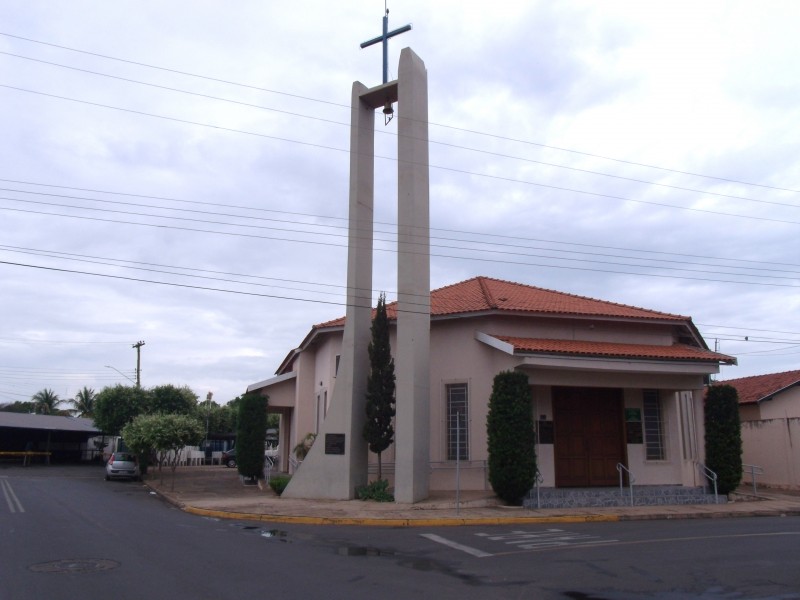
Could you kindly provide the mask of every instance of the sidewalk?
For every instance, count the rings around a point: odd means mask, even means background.
[[[491,492],[463,492],[457,507],[454,492],[436,492],[431,498],[416,504],[382,503],[360,501],[304,500],[280,498],[270,489],[243,485],[235,469],[217,466],[177,467],[173,486],[173,473],[165,468],[162,483],[157,470],[149,473],[145,483],[155,493],[188,513],[218,518],[241,519],[278,523],[397,526],[422,526],[497,525],[676,519],[770,516],[800,516],[800,493],[759,489],[759,498],[737,494],[741,500],[718,505],[646,506],[599,508],[544,509],[536,510],[502,506]]]

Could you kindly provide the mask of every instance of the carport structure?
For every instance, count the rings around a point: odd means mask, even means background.
[[[80,461],[89,438],[102,434],[91,419],[66,416],[40,415],[24,413],[0,412],[0,459],[9,458],[18,459],[44,457],[45,462],[76,462]]]

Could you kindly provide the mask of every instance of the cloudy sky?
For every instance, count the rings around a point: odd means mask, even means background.
[[[359,43],[380,34],[383,0],[269,2],[0,0],[0,403],[26,399],[45,386],[70,399],[84,385],[97,389],[135,379],[136,342],[142,340],[142,385],[187,384],[201,397],[226,403],[253,382],[268,378],[314,324],[344,315],[350,90],[355,79],[370,87],[381,82],[381,46],[360,50]],[[800,40],[800,4],[793,2],[487,2],[395,0],[389,3],[391,30],[411,22],[414,29],[390,41],[389,72],[394,79],[401,47],[411,47],[426,63],[429,80],[433,288],[484,275],[693,317],[711,348],[739,357],[739,367],[725,367],[721,379],[795,369],[800,365]],[[396,121],[386,126],[377,112],[375,294],[396,295]]]

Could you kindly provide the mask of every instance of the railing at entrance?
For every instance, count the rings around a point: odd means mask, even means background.
[[[536,492],[536,506],[538,510],[541,505],[540,491],[541,485],[544,481],[544,479],[541,473],[536,466],[535,473],[534,486],[529,492],[529,499],[533,500],[532,499],[532,495],[534,488]]]
[[[703,463],[697,462],[696,464],[701,470],[706,478],[713,483],[714,494],[715,500],[714,504],[718,503],[718,488],[717,481],[718,477],[716,473],[710,469]]]
[[[616,468],[619,474],[619,478],[620,496],[624,495],[623,494],[623,472],[627,473],[628,477],[629,490],[630,498],[630,505],[633,506],[634,502],[633,486],[635,482],[635,479],[632,472],[626,466],[621,463],[616,464]]]
[[[751,476],[753,490],[753,494],[757,496],[757,490],[756,475],[761,475],[765,473],[764,469],[760,466],[747,464],[743,464],[743,469],[744,468],[750,472]]]

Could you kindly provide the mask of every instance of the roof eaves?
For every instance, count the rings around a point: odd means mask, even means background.
[[[763,401],[768,401],[774,399],[774,397],[796,386],[800,385],[800,379],[783,387],[775,390],[762,397],[757,399],[756,402],[759,403]]]
[[[287,373],[265,380],[248,385],[247,392],[259,390],[297,377],[297,373],[294,371]]]

